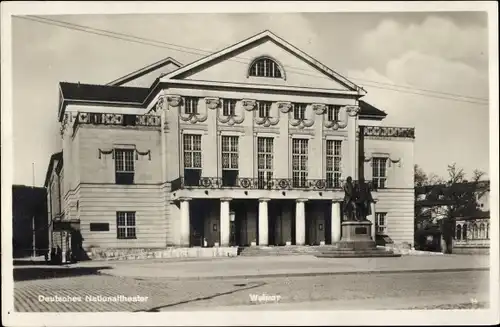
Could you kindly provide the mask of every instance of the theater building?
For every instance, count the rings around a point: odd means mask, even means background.
[[[265,245],[320,245],[333,243],[340,240],[342,184],[349,175],[356,181],[360,175],[371,184],[375,202],[372,206],[373,233],[387,234],[396,242],[413,243],[414,195],[413,188],[413,128],[382,126],[386,113],[361,100],[366,91],[269,31],[265,31],[185,66],[170,57],[105,85],[60,82],[58,117],[61,127],[63,165],[57,172],[60,186],[49,186],[49,198],[58,188],[61,213],[58,220],[76,223],[85,248],[117,249],[121,248],[214,247]]]

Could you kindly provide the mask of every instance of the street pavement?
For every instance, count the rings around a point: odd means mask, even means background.
[[[241,278],[210,280],[176,280],[160,277],[152,278],[139,278],[97,275],[40,279],[15,282],[14,290],[15,298],[15,310],[22,312],[100,312],[133,311],[229,310],[335,310],[358,309],[402,309],[455,304],[478,303],[484,305],[488,300],[488,271],[442,271],[440,272],[417,272],[374,274],[353,274],[325,276],[276,277],[252,279]],[[140,296],[146,300],[142,302],[113,302],[85,301],[85,296]],[[83,298],[81,302],[52,302],[40,301],[39,295],[46,297],[54,297],[67,298],[71,296]]]
[[[313,256],[303,255],[305,256],[245,257],[202,259],[189,259],[179,260],[165,259],[130,261],[115,261],[82,263],[81,267],[89,267],[97,265],[107,265],[109,269],[101,270],[102,273],[116,276],[129,277],[161,277],[173,279],[210,279],[272,277],[333,275],[337,274],[364,273],[376,273],[449,270],[462,270],[489,269],[489,256],[485,255],[466,256],[462,255],[426,256],[404,256],[397,258],[317,258]]]

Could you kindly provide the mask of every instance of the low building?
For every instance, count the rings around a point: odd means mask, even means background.
[[[63,239],[78,230],[83,249],[155,249],[167,247],[281,245],[317,245],[334,243],[340,239],[341,210],[343,197],[342,184],[347,177],[369,180],[376,203],[372,206],[373,237],[378,233],[388,235],[396,242],[413,243],[414,200],[413,195],[413,156],[414,128],[380,126],[387,114],[362,100],[366,92],[360,87],[269,31],[268,30],[185,66],[171,59],[152,65],[105,85],[61,82],[58,114],[63,142],[62,152],[49,169],[47,185],[53,202],[51,217],[65,223],[66,231],[52,240],[65,250],[70,241]]]
[[[451,226],[453,238],[453,253],[488,253],[490,242],[490,219],[489,198],[490,194],[489,189],[490,185],[489,181],[481,181],[476,183],[466,182],[450,186],[445,184],[424,186],[416,189],[417,198],[416,205],[418,214],[416,218],[416,230],[425,232],[425,225],[439,226],[439,221],[444,218],[450,218],[448,212],[448,207],[452,204],[458,204],[461,209],[454,214],[451,221]],[[464,195],[460,203],[455,202],[452,193],[460,193]]]
[[[13,258],[26,257],[36,255],[44,255],[49,247],[48,237],[49,234],[48,229],[47,209],[46,200],[46,189],[42,187],[33,187],[22,185],[13,185],[12,188],[12,222],[13,232],[12,236],[13,246]]]

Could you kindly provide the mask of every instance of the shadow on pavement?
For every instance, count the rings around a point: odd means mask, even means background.
[[[101,270],[108,269],[112,268],[108,266],[96,267],[56,267],[47,265],[47,266],[24,267],[14,268],[13,273],[13,277],[14,281],[22,281],[42,279],[47,279],[69,277],[73,277],[93,275],[99,275]]]
[[[47,261],[43,260],[38,260],[14,259],[13,261],[13,265],[16,266],[35,266],[49,265],[49,263]]]
[[[159,312],[163,309],[190,303],[195,302],[208,300],[225,295],[227,295],[242,291],[257,288],[265,285],[268,283],[262,282],[253,284],[251,282],[250,285],[244,284],[235,284],[234,286],[240,287],[240,288],[232,290],[226,292],[222,292],[210,295],[204,297],[200,297],[183,301],[178,302],[159,306],[145,310],[137,310],[133,312]]]

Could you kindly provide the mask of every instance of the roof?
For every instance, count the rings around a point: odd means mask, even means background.
[[[142,106],[144,101],[150,92],[150,88],[100,85],[64,82],[60,82],[59,86],[60,90],[59,117],[60,122],[63,118],[65,106],[70,103],[87,102],[93,102],[96,104],[100,104],[104,103],[108,104],[116,104],[134,106]]]
[[[170,57],[168,57],[149,65],[137,70],[117,79],[106,84],[112,86],[120,86],[128,82],[138,78],[147,74],[155,70],[165,66],[169,64],[172,64],[178,67],[182,67],[181,63]]]
[[[358,92],[363,96],[366,92],[361,87],[355,84],[343,76],[334,71],[304,52],[268,30],[264,31],[231,46],[214,53],[195,61],[172,72],[165,75],[164,78],[169,79],[178,78],[199,67],[215,61],[221,57],[235,52],[249,45],[266,39],[270,39],[279,45],[302,59],[312,66],[321,71],[325,74],[339,82],[350,89]]]
[[[360,108],[360,118],[369,119],[382,119],[386,117],[388,115],[385,112],[362,100],[358,101]]]
[[[61,82],[60,87],[63,99],[66,100],[95,101],[117,102],[124,103],[131,103],[142,104],[143,100],[148,94],[148,88],[105,85],[99,85],[75,83]]]
[[[52,155],[49,161],[49,165],[46,173],[46,177],[45,179],[44,186],[47,187],[50,179],[51,174],[54,168],[54,164],[57,162],[62,162],[63,158],[63,152],[61,151],[53,154]]]

